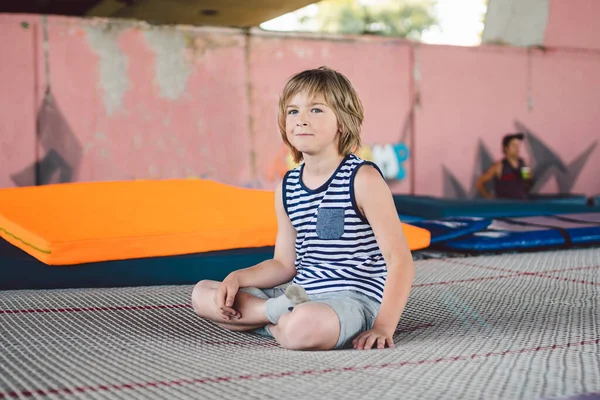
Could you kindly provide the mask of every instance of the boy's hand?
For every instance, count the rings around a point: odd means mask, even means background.
[[[376,345],[378,349],[384,349],[386,345],[391,348],[395,346],[391,335],[382,330],[383,329],[374,328],[370,330],[362,333],[353,340],[354,349],[363,350],[367,350],[372,349],[373,345]]]
[[[233,307],[236,295],[239,289],[239,282],[235,274],[230,274],[225,278],[216,291],[214,300],[220,312],[221,316],[224,320],[229,320],[232,318],[238,319],[242,316]]]

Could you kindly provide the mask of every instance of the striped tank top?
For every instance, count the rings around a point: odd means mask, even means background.
[[[361,165],[370,164],[377,168],[375,164],[361,159],[352,153],[345,157],[331,177],[319,188],[312,190],[304,185],[302,179],[304,164],[286,173],[283,182],[283,205],[297,233],[295,245],[296,253],[295,265],[297,272],[293,282],[304,287],[308,294],[347,290],[359,291],[381,303],[387,275],[385,262],[375,238],[374,232],[368,222],[359,211],[354,194],[354,178]]]

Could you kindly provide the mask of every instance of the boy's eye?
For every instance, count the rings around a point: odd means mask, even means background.
[[[288,113],[288,115],[295,115],[297,112],[297,110],[289,110]]]
[[[310,111],[317,113],[323,112],[322,111],[322,110],[318,108],[314,108]]]

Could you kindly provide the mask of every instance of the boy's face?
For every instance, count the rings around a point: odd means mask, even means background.
[[[512,139],[504,149],[504,152],[507,157],[512,157],[516,158],[519,157],[520,147],[520,140],[518,139]]]
[[[332,109],[326,105],[324,99],[320,95],[313,98],[309,98],[306,93],[301,92],[291,98],[286,109],[286,134],[289,141],[298,151],[308,155],[314,155],[333,150],[337,151],[337,143],[339,139],[338,132],[338,124],[337,119]]]

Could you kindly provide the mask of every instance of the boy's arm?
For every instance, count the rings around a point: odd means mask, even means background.
[[[486,184],[495,177],[499,175],[499,171],[500,165],[499,163],[495,163],[483,174],[477,179],[476,187],[480,194],[484,197],[490,199],[493,197],[487,190],[485,187]]]
[[[375,344],[380,348],[393,346],[392,336],[395,331],[408,299],[414,277],[414,265],[411,253],[389,187],[378,171],[370,165],[365,165],[358,170],[355,180],[355,193],[357,204],[373,229],[378,244],[386,263],[388,273],[381,305],[372,329],[360,335],[354,341],[355,348],[369,349]]]
[[[232,272],[222,282],[215,293],[215,302],[224,317],[234,317],[240,314],[233,307],[235,298],[240,287],[270,288],[291,281],[296,274],[295,265],[295,246],[296,232],[283,208],[282,193],[282,184],[275,189],[275,209],[278,222],[278,228],[273,259],[266,260],[254,266]]]
[[[292,280],[296,273],[295,264],[295,246],[296,232],[284,209],[282,197],[282,184],[280,183],[275,191],[275,208],[278,224],[278,228],[274,254],[274,258],[267,260],[256,265],[245,269],[236,271],[231,274],[237,278],[240,287],[248,287],[269,288],[274,287]]]

